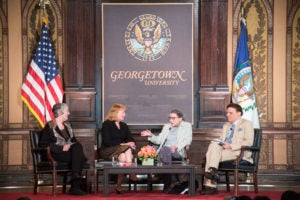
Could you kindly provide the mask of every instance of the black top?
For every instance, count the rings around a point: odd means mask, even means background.
[[[53,129],[53,127],[49,124],[51,123],[47,123],[45,127],[43,128],[42,133],[39,140],[39,146],[42,147],[46,147],[50,146],[50,151],[56,153],[64,152],[63,151],[63,146],[61,145],[56,145],[57,139],[54,134]],[[64,137],[63,133],[60,131],[58,127],[55,127],[56,132],[62,136],[63,137]],[[71,137],[71,142],[77,142],[77,141],[75,137]],[[70,136],[67,126],[65,126],[65,129],[69,135]],[[66,142],[68,138],[65,138]]]
[[[106,120],[102,125],[101,133],[102,135],[102,142],[101,149],[102,149],[113,146],[120,145],[121,143],[134,142],[134,140],[130,131],[126,123],[122,122],[120,122],[120,129],[116,126],[115,121]]]

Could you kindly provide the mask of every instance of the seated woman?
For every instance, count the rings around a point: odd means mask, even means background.
[[[52,111],[55,118],[47,123],[43,129],[42,132],[39,143],[40,147],[50,147],[51,154],[55,160],[62,162],[68,162],[71,166],[71,171],[72,175],[71,186],[69,193],[73,195],[82,195],[86,194],[80,187],[81,178],[81,174],[85,158],[82,146],[77,140],[69,123],[68,122],[68,118],[70,114],[67,104],[63,103],[58,103],[53,106]]]
[[[129,164],[132,162],[133,156],[133,151],[136,149],[135,142],[129,129],[126,123],[123,122],[125,115],[126,107],[121,104],[113,104],[108,112],[104,122],[103,122],[101,131],[102,135],[102,143],[100,151],[100,157],[106,159],[110,159],[110,160],[114,157],[116,157],[120,163]],[[118,194],[122,193],[121,186],[122,181],[123,177],[123,174],[119,174],[117,180],[117,185],[115,189]],[[137,181],[135,174],[130,174],[130,180]]]
[[[150,130],[145,130],[141,132],[141,136],[148,136],[148,140],[153,143],[159,145],[157,152],[158,154],[158,159],[165,164],[171,164],[173,159],[181,159],[186,157],[185,147],[191,144],[192,140],[192,127],[190,123],[184,121],[182,112],[174,108],[169,114],[169,123],[164,125],[160,134],[154,135]],[[164,192],[168,192],[170,188],[172,181],[172,177],[166,174],[163,178],[164,180]]]

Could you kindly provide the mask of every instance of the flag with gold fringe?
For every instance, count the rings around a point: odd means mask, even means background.
[[[31,62],[25,79],[22,86],[21,93],[22,99],[42,127],[49,121],[54,118],[52,111],[52,107],[54,104],[62,102],[64,92],[57,65],[54,52],[48,30],[45,21],[42,24],[42,30],[37,48],[34,56]]]
[[[234,77],[232,91],[232,102],[240,105],[243,109],[243,114],[242,118],[248,119],[253,122],[253,128],[260,128],[259,118],[256,103],[256,98],[254,88],[253,76],[252,74],[251,63],[249,59],[249,56],[247,42],[247,33],[245,19],[241,19],[241,31],[237,49],[234,67]]]

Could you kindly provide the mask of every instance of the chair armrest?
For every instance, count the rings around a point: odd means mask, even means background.
[[[186,158],[190,160],[190,145],[187,145],[185,148],[186,154]]]
[[[254,151],[258,151],[260,148],[259,147],[251,146],[242,146],[241,149],[242,151],[249,150]]]
[[[94,145],[94,162],[96,163],[98,159],[98,150],[97,145]]]
[[[37,153],[47,152],[47,148],[39,147],[37,148],[32,149],[32,152],[36,154]]]
[[[52,157],[50,149],[50,147],[47,147],[46,150],[47,150],[46,153],[48,159],[52,164],[54,167],[57,163],[56,160]]]
[[[234,164],[236,165],[242,160],[244,153],[246,150],[255,151],[259,151],[259,148],[254,146],[242,146],[241,149],[241,151],[238,157],[234,160]]]
[[[45,155],[49,162],[54,166],[56,165],[56,161],[55,160],[52,156],[51,154],[50,147],[38,147],[33,149],[32,148],[32,152],[35,154],[38,154],[45,153]]]

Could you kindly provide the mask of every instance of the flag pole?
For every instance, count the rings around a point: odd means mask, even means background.
[[[244,18],[244,0],[241,0],[241,18]]]
[[[245,25],[246,27],[246,20],[244,16],[244,0],[241,0],[241,19]]]
[[[50,1],[48,0],[39,0],[39,6],[43,9],[42,12],[42,22],[45,23],[48,27],[48,21],[45,16],[45,11],[46,13],[45,8],[46,10],[46,5],[50,5]]]

